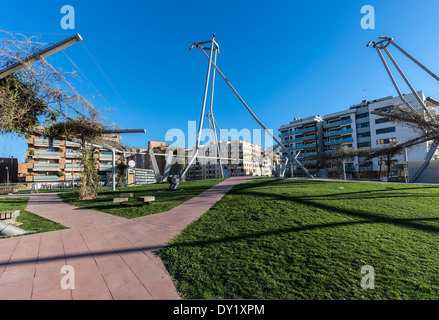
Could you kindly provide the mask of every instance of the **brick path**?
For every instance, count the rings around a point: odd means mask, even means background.
[[[88,299],[92,300],[111,299],[180,299],[173,283],[162,262],[155,252],[164,246],[176,235],[205,212],[235,185],[251,180],[253,177],[232,177],[222,182],[169,211],[130,220],[103,213],[71,206],[63,203],[56,194],[45,194],[31,195],[27,210],[71,228],[69,229],[28,235],[0,240],[0,300],[48,299],[53,300]],[[64,290],[61,285],[63,277],[71,275],[70,270],[61,274],[61,268],[66,265],[72,266],[74,271],[74,288]]]

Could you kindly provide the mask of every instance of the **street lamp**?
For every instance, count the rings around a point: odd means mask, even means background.
[[[23,60],[19,61],[0,71],[0,79],[1,79],[25,67],[26,66],[30,65],[39,60],[47,57],[80,41],[82,41],[82,37],[78,34],[76,34],[51,46],[25,58]]]
[[[6,167],[5,168],[7,172],[7,176],[6,174],[7,180],[7,184],[9,184],[9,170],[8,169],[10,168]]]

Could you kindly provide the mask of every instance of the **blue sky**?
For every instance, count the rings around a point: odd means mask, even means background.
[[[164,141],[166,132],[173,127],[187,131],[188,121],[198,121],[202,100],[207,61],[198,50],[188,50],[192,42],[208,40],[215,32],[221,51],[218,57],[218,66],[248,104],[268,128],[276,129],[298,116],[322,115],[338,111],[366,99],[371,100],[396,93],[374,49],[365,47],[367,43],[381,35],[388,35],[432,70],[439,74],[437,18],[439,2],[432,0],[415,1],[403,0],[369,1],[364,0],[328,1],[287,1],[229,0],[212,2],[189,0],[137,1],[45,0],[43,6],[41,1],[10,1],[2,4],[0,15],[0,29],[38,36],[43,41],[54,43],[74,33],[80,33],[84,40],[64,51],[80,69],[83,82],[75,84],[79,92],[93,101],[97,107],[108,106],[117,110],[103,113],[109,120],[124,128],[145,128],[148,133],[123,135],[123,140],[136,147],[146,147],[147,140]],[[218,76],[215,89],[215,115],[221,128],[252,129],[259,127],[223,81]],[[396,53],[394,54],[416,89],[425,91],[427,95],[439,98],[439,84],[420,71],[407,59]],[[23,161],[26,145],[23,140],[8,136],[0,138],[0,157],[13,155]],[[63,16],[60,12],[62,5],[72,5],[75,10],[75,30],[63,30],[59,23]],[[372,5],[375,9],[375,30],[362,30],[360,23],[363,16],[360,11],[363,5]],[[72,67],[63,52],[50,57],[51,64],[68,69]],[[97,93],[93,85],[104,98],[93,98]],[[409,89],[401,85],[403,92]]]

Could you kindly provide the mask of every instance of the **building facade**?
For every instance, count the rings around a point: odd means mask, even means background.
[[[295,119],[286,125],[282,125],[279,129],[279,136],[282,142],[315,177],[340,177],[340,167],[335,160],[322,160],[318,155],[331,153],[341,147],[358,149],[367,148],[378,148],[396,142],[405,142],[421,135],[421,132],[417,132],[410,126],[392,121],[384,117],[371,113],[375,111],[386,111],[402,104],[399,97],[390,96],[372,101],[364,101],[345,110],[322,116],[313,116],[303,119]],[[346,160],[345,169],[349,178],[378,178],[382,170],[386,169],[381,158],[376,158],[369,160],[363,157],[355,157]],[[406,155],[401,153],[393,157],[393,162],[406,160],[411,161],[418,161],[423,160],[430,147],[431,142],[425,142],[408,148]],[[419,91],[419,95],[429,109],[434,111],[439,104],[439,102],[431,98],[426,98],[423,92]],[[411,105],[419,110],[423,110],[413,94],[409,94],[404,97]],[[306,176],[295,164],[288,173],[297,176]],[[316,155],[316,159],[312,159],[312,155]],[[285,151],[282,156],[287,157]],[[304,155],[311,156],[305,159]]]
[[[75,142],[44,137],[36,136],[32,136],[27,139],[28,148],[26,154],[25,162],[19,165],[19,177],[20,181],[28,184],[61,183],[77,183],[80,179],[80,174],[82,170],[80,144]],[[104,182],[109,181],[112,171],[112,153],[106,149],[98,147],[99,151],[93,155],[96,159],[99,172],[100,180]],[[108,135],[106,138],[113,141],[120,141],[122,137],[114,135]],[[116,153],[116,161],[120,161],[123,155]]]
[[[273,176],[273,161],[278,160],[280,155],[258,145],[252,144],[245,140],[232,140],[228,141],[220,142],[220,152],[219,156],[220,160],[218,161],[217,145],[213,144],[209,146],[201,146],[199,150],[198,157],[195,162],[188,170],[186,176],[186,180],[196,180],[214,178],[221,178],[221,166],[227,171],[226,175],[231,176]],[[191,157],[191,150],[188,156]]]

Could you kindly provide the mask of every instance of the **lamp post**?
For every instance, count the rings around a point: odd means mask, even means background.
[[[0,79],[1,79],[29,65],[30,65],[39,60],[47,57],[80,41],[82,41],[82,37],[78,34],[76,34],[47,48],[25,58],[24,59],[13,64],[4,69],[0,70]]]
[[[7,172],[6,179],[7,177],[7,184],[9,184],[9,170],[8,169],[10,168],[6,167],[5,168]]]

